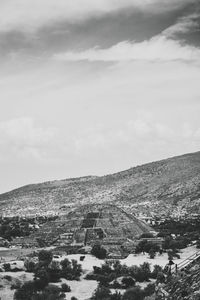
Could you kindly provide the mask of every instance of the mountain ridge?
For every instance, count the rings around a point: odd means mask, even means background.
[[[61,179],[50,180],[41,182],[32,183],[23,185],[19,187],[17,187],[2,193],[0,193],[0,197],[7,194],[21,189],[24,188],[32,187],[45,184],[49,184],[57,182],[72,181],[84,179],[103,178],[103,177],[112,176],[116,175],[120,173],[126,172],[132,169],[148,165],[155,163],[157,163],[173,159],[173,158],[177,158],[192,155],[198,153],[200,154],[200,150],[196,152],[183,154],[176,156],[174,156],[167,158],[162,159],[155,161],[148,162],[143,164],[134,166],[124,170],[111,173],[103,175],[89,175],[76,177],[72,177]]]
[[[152,212],[157,212],[160,206],[164,206],[164,210],[170,212],[171,209],[179,211],[182,209],[189,213],[195,212],[199,212],[200,194],[200,151],[194,153],[190,153],[161,160],[130,168],[126,170],[112,174],[101,176],[89,176],[50,181],[37,184],[29,184],[2,194],[0,196],[0,207],[10,213],[18,213],[22,214],[39,213],[39,211],[45,214],[51,211],[55,213],[60,213],[63,206],[70,208],[81,204],[94,203],[112,202],[121,206],[128,206],[135,211],[140,210],[147,213],[151,207]]]

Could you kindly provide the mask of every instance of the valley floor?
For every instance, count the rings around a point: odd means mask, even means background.
[[[93,270],[93,266],[101,266],[104,262],[104,260],[100,260],[91,255],[85,255],[84,261],[80,261],[80,257],[79,253],[74,255],[69,255],[60,257],[54,260],[62,260],[65,258],[72,259],[76,259],[82,266],[84,273],[80,281],[70,281],[63,279],[61,283],[57,283],[59,285],[64,282],[71,286],[71,292],[66,294],[68,300],[73,296],[80,300],[84,300],[89,299],[97,286],[97,282],[92,280],[84,280],[85,275]],[[138,265],[147,262],[151,264],[151,269],[155,264],[159,265],[163,267],[168,263],[168,259],[167,252],[161,255],[157,255],[154,259],[150,259],[147,254],[136,254],[138,255],[131,254],[125,259],[120,260],[121,264],[126,264],[127,266]],[[10,283],[3,278],[7,275],[24,281],[31,280],[33,276],[31,273],[27,273],[24,271],[15,273],[11,272],[4,272],[0,273],[0,285],[2,286],[0,289],[0,294],[1,300],[13,300],[14,290],[10,290]],[[14,261],[14,253],[20,254],[23,253],[22,249],[17,250],[13,248],[13,256],[12,253],[12,249],[0,249],[0,256],[3,261],[15,263],[20,267],[22,267],[23,261],[16,260],[16,257]],[[182,250],[180,254],[181,258],[179,259],[175,259],[173,263],[178,264],[197,251],[196,246],[192,246],[186,248]]]

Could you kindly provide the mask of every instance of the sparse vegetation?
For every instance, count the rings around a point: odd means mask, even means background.
[[[100,285],[107,287],[120,288],[126,288],[129,286],[127,285],[133,286],[135,285],[135,281],[142,282],[147,281],[151,278],[156,278],[159,271],[162,271],[162,268],[155,267],[153,271],[151,273],[150,266],[147,262],[146,262],[140,265],[141,266],[136,266],[134,265],[130,267],[125,266],[127,265],[123,265],[118,261],[114,261],[116,262],[106,262],[100,267],[93,266],[93,272],[89,274],[86,275],[86,279],[90,280],[94,280],[98,281]],[[120,277],[124,277],[121,284],[115,279],[119,278]]]

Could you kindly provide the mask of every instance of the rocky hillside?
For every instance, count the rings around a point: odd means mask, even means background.
[[[56,213],[61,212],[65,213],[80,204],[101,203],[107,202],[116,204],[131,211],[144,211],[148,213],[164,214],[181,213],[187,212],[192,213],[200,213],[200,152],[199,152],[167,159],[135,167],[115,174],[99,177],[94,176],[48,182],[25,186],[15,190],[0,195],[0,202],[1,210],[7,211],[7,214],[20,214],[22,215],[36,213]]]
[[[169,299],[172,300],[183,300],[181,299],[190,300],[199,300],[200,298],[200,260],[199,260],[193,264],[188,268],[184,271],[180,272],[182,273],[173,277],[170,281],[166,287],[169,293]]]

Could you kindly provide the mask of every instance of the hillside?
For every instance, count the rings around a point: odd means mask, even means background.
[[[142,165],[114,174],[100,177],[92,176],[48,182],[25,186],[15,190],[0,195],[0,202],[1,210],[9,214],[20,214],[22,215],[36,213],[66,213],[78,205],[82,205],[94,203],[103,203],[107,202],[116,204],[133,212],[142,211],[149,214],[153,212],[157,214],[169,214],[181,212],[200,213],[200,152],[195,153],[188,154]]]
[[[183,299],[188,300],[196,300],[200,299],[200,260],[199,260],[189,266],[186,269],[175,276],[173,276],[167,285],[166,288],[169,293],[169,299],[174,300],[179,300]]]

